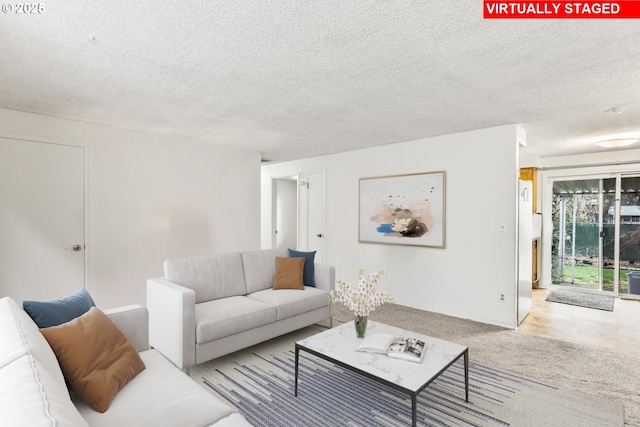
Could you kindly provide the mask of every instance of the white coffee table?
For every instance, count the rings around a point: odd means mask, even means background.
[[[469,384],[468,375],[468,348],[464,346],[369,320],[366,334],[387,333],[396,336],[408,336],[417,338],[425,342],[427,349],[423,363],[416,363],[387,357],[383,354],[366,353],[355,351],[363,339],[357,339],[353,322],[348,322],[295,343],[295,396],[298,396],[298,376],[299,352],[302,350],[381,383],[411,396],[412,402],[412,426],[417,426],[417,395],[451,365],[464,355],[465,399],[468,403]]]

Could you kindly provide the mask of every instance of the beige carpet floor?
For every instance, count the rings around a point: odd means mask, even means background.
[[[388,304],[380,307],[371,315],[370,319],[468,346],[472,359],[484,364],[518,373],[545,383],[583,392],[609,400],[622,402],[625,408],[625,426],[640,426],[640,359],[606,350],[544,337],[531,336],[513,330],[410,308],[394,304]],[[342,322],[353,320],[350,312],[338,305],[335,320]],[[628,345],[640,345],[640,336],[639,341]],[[540,407],[540,411],[544,411],[544,407]]]

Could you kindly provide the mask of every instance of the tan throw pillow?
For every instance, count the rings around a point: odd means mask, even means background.
[[[40,330],[52,348],[57,357],[64,375],[71,386],[85,402],[95,410],[102,413],[106,411],[119,390],[146,367],[134,347],[115,324],[98,308],[92,307],[88,312],[66,323],[56,326]]]
[[[276,270],[273,287],[274,290],[283,289],[295,289],[304,290],[303,279],[303,274],[305,258],[290,258],[276,257]]]

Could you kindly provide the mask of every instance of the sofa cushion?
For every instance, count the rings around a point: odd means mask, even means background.
[[[41,331],[55,352],[66,378],[74,390],[96,411],[105,412],[120,389],[146,367],[135,349],[113,322],[100,310],[94,307],[85,314],[71,321],[58,326],[41,329]]]
[[[246,287],[246,293],[252,293],[260,290],[272,288],[275,275],[276,265],[276,256],[284,257],[288,257],[288,253],[286,249],[264,249],[266,250],[248,251],[242,252],[242,261]]]
[[[8,297],[0,299],[0,368],[26,354],[30,354],[41,362],[46,370],[50,371],[57,381],[64,383],[64,379],[55,355],[48,343],[40,332],[38,327],[26,312],[14,301]]]
[[[329,294],[325,291],[314,287],[305,287],[305,291],[301,292],[297,290],[266,290],[260,291],[247,295],[247,298],[253,299],[276,307],[278,321],[300,314],[308,312],[318,308],[327,307]]]
[[[273,285],[273,290],[290,289],[304,290],[303,279],[303,274],[305,259],[303,258],[290,258],[276,257],[276,270]]]
[[[164,261],[164,271],[165,279],[189,288],[195,291],[196,303],[208,301],[231,296],[245,295],[246,291],[241,253],[237,252],[222,254],[187,257],[168,260]]]
[[[0,425],[15,427],[55,427],[88,427],[87,423],[80,415],[71,400],[64,381],[59,381],[36,359],[31,355],[25,355],[0,369]]]
[[[288,253],[289,257],[295,258],[297,257],[301,257],[305,258],[304,270],[303,277],[303,282],[305,286],[315,287],[315,257],[316,251],[305,252],[301,251],[297,251],[289,248]]]
[[[195,308],[196,344],[203,344],[218,339],[271,323],[276,321],[276,308],[272,305],[242,296],[238,296],[196,304]]]
[[[87,312],[90,308],[95,306],[93,299],[85,289],[81,289],[71,294],[62,298],[46,301],[23,301],[23,308],[41,329],[62,324],[82,315]]]
[[[35,426],[88,426],[77,411],[71,401],[60,369],[54,353],[34,322],[16,302],[6,296],[0,300],[0,409],[0,426],[30,427]]]
[[[232,409],[217,399],[191,379],[155,350],[148,350],[139,354],[147,368],[137,376],[121,390],[113,401],[108,411],[104,413],[95,412],[73,392],[72,398],[80,413],[92,427],[115,426],[125,427],[129,426],[144,427],[171,426],[192,427],[207,426],[214,422],[231,414]]]

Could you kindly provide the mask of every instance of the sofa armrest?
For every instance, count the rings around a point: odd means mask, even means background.
[[[315,264],[314,268],[315,272],[315,283],[317,288],[324,290],[328,292],[334,290],[335,286],[335,267],[331,265],[323,264]]]
[[[149,348],[149,314],[146,308],[139,305],[130,305],[107,310],[103,311],[110,319],[124,334],[138,352],[148,350]]]
[[[193,290],[161,278],[147,280],[147,304],[149,311],[149,337],[150,345],[181,369],[186,369],[195,364],[195,294]]]

